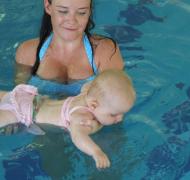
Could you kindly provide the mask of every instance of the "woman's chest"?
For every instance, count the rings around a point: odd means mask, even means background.
[[[84,79],[92,75],[93,73],[92,67],[91,66],[87,58],[85,57],[80,57],[80,55],[77,59],[77,57],[73,57],[69,59],[65,60],[63,57],[63,59],[49,58],[44,59],[40,64],[38,72],[38,75],[44,79],[55,80],[61,82],[66,82],[70,80]]]

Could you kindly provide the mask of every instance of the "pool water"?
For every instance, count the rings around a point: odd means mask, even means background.
[[[48,130],[46,136],[34,136],[24,131],[11,136],[0,136],[0,179],[10,180],[14,179],[25,180],[41,179],[43,180],[50,179],[57,180],[61,179],[100,180],[108,179],[113,180],[117,179],[126,180],[190,180],[190,53],[189,49],[190,45],[190,4],[189,0],[96,0],[95,9],[95,17],[96,26],[94,31],[98,33],[113,37],[118,43],[125,61],[125,71],[132,77],[137,93],[137,100],[135,106],[130,112],[126,114],[123,122],[115,126],[107,127],[93,136],[93,138],[103,149],[108,155],[112,163],[110,168],[105,170],[97,170],[93,160],[76,149],[72,143],[69,136],[66,132],[56,130]],[[14,86],[13,80],[14,72],[14,57],[16,48],[20,42],[37,36],[42,12],[42,1],[37,0],[29,1],[18,0],[12,1],[0,3],[0,70],[1,74],[0,79],[0,88],[8,90]]]

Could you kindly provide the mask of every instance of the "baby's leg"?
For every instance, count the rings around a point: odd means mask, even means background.
[[[10,111],[4,110],[0,110],[0,128],[5,126],[9,124],[17,123],[18,122],[15,115]]]

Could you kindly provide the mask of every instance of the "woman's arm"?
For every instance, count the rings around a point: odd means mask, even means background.
[[[34,65],[36,58],[36,52],[38,44],[38,39],[33,39],[24,42],[17,48],[16,55],[16,59],[15,76],[15,84],[18,85],[16,84],[26,83],[30,77],[31,75],[32,66]]]
[[[20,64],[16,62],[15,67],[15,85],[21,84],[25,84],[29,79],[31,76],[31,68],[32,70],[31,66],[27,66],[22,64]]]
[[[7,92],[5,91],[0,91],[0,102],[2,98]]]
[[[4,110],[0,110],[0,128],[4,127],[5,126],[10,124],[17,123],[18,122],[15,115],[11,112],[9,111]]]
[[[99,41],[95,50],[95,59],[98,69],[99,67],[99,72],[101,72],[107,69],[117,69],[122,70],[124,67],[124,62],[120,52],[119,45],[118,47],[117,43],[115,47],[114,42],[107,38],[99,40]]]

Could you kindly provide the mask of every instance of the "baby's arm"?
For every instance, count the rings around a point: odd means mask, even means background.
[[[99,168],[106,168],[110,166],[110,162],[107,156],[101,149],[91,138],[89,135],[93,132],[92,131],[91,127],[83,126],[75,122],[78,122],[76,121],[71,121],[70,128],[70,132],[73,143],[83,152],[89,155],[90,156],[92,156],[96,163],[96,167]]]

